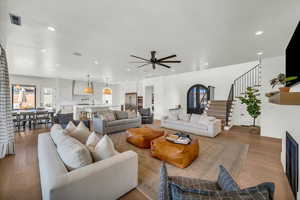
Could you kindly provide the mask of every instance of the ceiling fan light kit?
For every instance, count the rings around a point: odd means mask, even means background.
[[[155,55],[156,55],[156,51],[151,51],[151,57],[152,58],[148,59],[133,55],[129,55],[132,57],[142,60],[143,61],[131,62],[132,63],[143,63],[142,65],[138,66],[137,67],[137,68],[141,68],[147,65],[152,65],[152,69],[154,70],[156,69],[156,65],[159,65],[166,68],[170,69],[172,67],[168,65],[165,64],[172,63],[181,63],[181,61],[177,60],[167,60],[176,57],[176,54],[172,55],[158,59],[157,59]]]

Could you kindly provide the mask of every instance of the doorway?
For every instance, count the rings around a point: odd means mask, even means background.
[[[145,89],[145,108],[150,108],[153,113],[154,111],[154,86],[146,86]]]

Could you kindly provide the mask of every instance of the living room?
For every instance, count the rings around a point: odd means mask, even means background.
[[[0,5],[1,82],[0,123],[0,171],[0,199],[209,199],[297,199],[299,166],[298,146],[300,129],[298,125],[300,109],[300,71],[297,67],[300,35],[300,2],[295,0],[268,2],[242,2],[235,0],[224,2],[203,0],[190,2],[172,1],[153,2],[141,1],[128,2],[104,1],[97,2],[45,1],[19,2],[15,0],[1,0]]]

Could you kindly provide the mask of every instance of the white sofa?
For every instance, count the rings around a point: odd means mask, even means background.
[[[109,200],[116,199],[133,189],[138,185],[138,158],[136,153],[132,151],[124,152],[104,160],[96,162],[81,168],[68,172],[65,166],[56,150],[56,147],[49,133],[44,133],[39,135],[38,140],[38,155],[42,194],[43,200],[80,200],[84,199],[93,200],[98,200],[102,199]]]
[[[202,136],[213,137],[217,136],[221,131],[221,120],[209,117],[205,117],[195,114],[191,114],[193,115],[189,118],[193,118],[193,121],[188,118],[184,120],[179,118],[176,119],[173,115],[173,117],[168,116],[164,116],[161,121],[161,127],[177,130],[185,132],[193,133],[193,134]]]

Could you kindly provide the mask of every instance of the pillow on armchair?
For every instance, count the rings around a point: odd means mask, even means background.
[[[275,187],[274,183],[268,182],[260,184],[256,186],[244,189],[241,190],[238,185],[234,182],[231,176],[223,166],[220,166],[220,172],[218,182],[214,182],[205,180],[183,177],[168,177],[167,170],[164,161],[161,166],[160,177],[160,182],[159,189],[158,200],[191,200],[189,199],[198,200],[209,200],[232,199],[259,200],[273,200],[274,190],[275,192]]]
[[[150,116],[151,115],[151,111],[150,108],[141,108],[139,111],[141,116]]]

